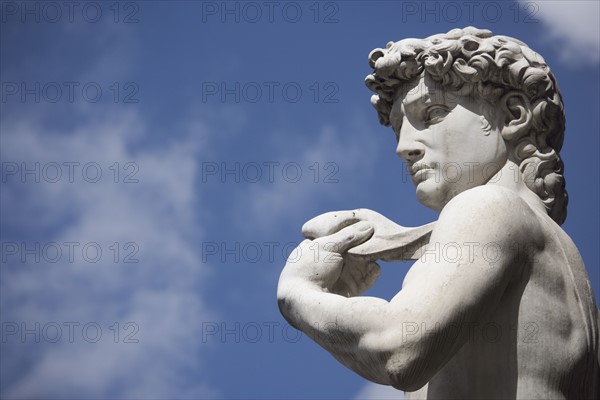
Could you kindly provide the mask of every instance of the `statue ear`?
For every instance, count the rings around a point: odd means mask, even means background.
[[[528,131],[531,123],[532,117],[530,106],[530,102],[524,94],[518,91],[510,91],[503,96],[500,100],[500,104],[502,115],[502,125],[501,134],[505,140],[510,140],[520,135],[523,131]]]

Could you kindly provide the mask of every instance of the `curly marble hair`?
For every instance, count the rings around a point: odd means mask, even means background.
[[[390,127],[390,114],[395,97],[399,88],[425,73],[446,88],[459,91],[465,84],[469,85],[472,93],[493,106],[508,92],[516,90],[529,99],[532,121],[528,132],[521,131],[503,138],[509,143],[526,185],[541,198],[550,217],[561,225],[565,220],[568,200],[563,173],[563,165],[559,153],[562,146],[565,126],[564,107],[556,79],[542,57],[519,40],[505,36],[492,36],[492,32],[471,27],[454,29],[445,34],[438,34],[422,39],[406,39],[396,42],[389,42],[385,49],[374,49],[369,55],[369,64],[375,70],[365,78],[366,86],[377,94],[372,96],[371,101],[378,113],[380,123]]]

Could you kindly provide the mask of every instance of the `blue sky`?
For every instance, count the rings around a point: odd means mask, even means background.
[[[557,77],[566,106],[567,126],[562,154],[570,200],[567,220],[563,227],[581,250],[598,301],[600,293],[599,254],[599,16],[598,2],[479,2],[470,9],[467,3],[366,1],[330,2],[234,2],[154,1],[77,3],[71,11],[65,3],[1,2],[0,60],[2,89],[0,130],[2,171],[0,200],[2,256],[0,287],[2,333],[0,368],[2,398],[380,398],[402,394],[371,384],[339,365],[330,355],[286,324],[275,305],[276,282],[287,255],[301,239],[300,228],[306,220],[326,211],[363,207],[373,209],[408,227],[431,222],[437,215],[420,205],[396,155],[393,131],[379,125],[363,80],[369,72],[367,56],[372,49],[406,37],[422,37],[470,25],[519,38],[543,55]],[[409,264],[384,264],[381,278],[368,294],[391,298],[400,286]]]

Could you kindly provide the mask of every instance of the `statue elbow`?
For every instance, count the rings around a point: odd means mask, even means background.
[[[292,310],[291,300],[289,297],[278,291],[277,300],[279,310],[282,315],[287,321],[291,323],[292,322],[290,316],[291,318]]]
[[[298,306],[292,293],[288,290],[283,290],[280,284],[277,293],[277,302],[279,310],[281,314],[288,323],[294,328],[299,329],[299,323]]]
[[[425,368],[425,364],[419,357],[404,351],[401,355],[397,353],[392,355],[387,362],[386,367],[386,371],[388,376],[389,384],[397,389],[409,392],[417,391],[428,383],[431,378]]]
[[[380,381],[397,389],[407,391],[416,391],[427,384],[436,371],[432,371],[433,365],[427,361],[427,344],[420,340],[416,336],[406,337],[394,327],[380,332],[375,332],[371,335],[365,335],[359,344],[371,357],[369,364],[378,366],[377,374]],[[398,339],[402,337],[402,342]]]

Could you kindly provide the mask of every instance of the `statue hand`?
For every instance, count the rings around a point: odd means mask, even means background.
[[[370,243],[374,239],[372,238],[358,245],[350,247],[346,252],[342,253],[343,265],[337,280],[330,290],[335,293],[349,297],[359,295],[372,286],[380,275],[380,267],[376,262],[377,256],[359,254],[353,254],[354,250]],[[305,223],[302,229],[303,235],[309,239],[324,238],[361,221],[367,222],[374,227],[375,232],[388,232],[406,229],[396,224],[380,214],[367,209],[349,211],[329,212],[316,217]]]
[[[352,255],[347,252],[342,255],[344,262],[340,275],[330,291],[334,293],[348,297],[356,296],[361,294],[372,286],[378,278],[381,272],[380,267],[376,262]]]
[[[305,223],[302,228],[302,235],[308,239],[315,239],[324,236],[333,234],[343,228],[351,225],[360,221],[364,221],[368,222],[378,230],[396,230],[404,228],[377,212],[367,209],[358,209],[354,210],[349,210],[328,212],[313,218]]]
[[[343,228],[331,234],[310,240],[304,240],[289,257],[280,278],[280,286],[289,284],[292,288],[298,280],[314,284],[333,293],[349,296],[355,295],[365,290],[373,283],[379,274],[379,268],[375,262],[369,262],[347,255],[347,250],[364,242],[370,238],[373,233],[373,226],[366,222],[359,222]]]
[[[418,259],[421,254],[421,250],[428,242],[434,223],[429,224],[418,227],[405,227],[395,223],[377,212],[367,209],[356,209],[358,210],[330,212],[317,216],[303,225],[302,232],[305,237],[311,239],[328,235],[359,221],[365,221],[371,223],[374,227],[374,232],[372,238],[359,246],[349,249],[349,255],[369,261],[380,259],[387,261],[412,260]]]

